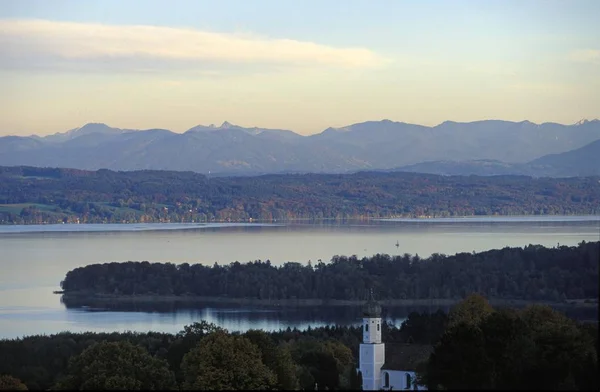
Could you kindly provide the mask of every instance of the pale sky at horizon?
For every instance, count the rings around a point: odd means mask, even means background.
[[[295,0],[162,0],[5,0],[0,2],[0,135],[52,134],[98,121],[118,128],[165,128],[179,133],[199,124],[220,124],[225,121],[248,127],[281,128],[307,134],[364,121],[386,119],[433,126],[444,121],[472,121],[491,119],[572,124],[583,118],[600,118],[600,0],[457,0],[453,1],[411,0]]]

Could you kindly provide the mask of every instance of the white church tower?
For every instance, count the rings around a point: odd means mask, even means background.
[[[360,346],[359,359],[359,369],[362,376],[363,390],[377,390],[381,389],[381,369],[385,361],[385,346],[382,340],[381,306],[375,300],[371,289],[368,300],[363,309],[363,342]]]

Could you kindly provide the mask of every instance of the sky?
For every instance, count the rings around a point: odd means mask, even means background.
[[[432,126],[447,120],[464,122],[491,119],[571,124],[583,119],[600,118],[600,0],[376,0],[218,0],[13,0],[2,0],[0,9],[0,136],[59,133],[92,122],[102,122],[114,127],[136,129],[162,128],[181,133],[194,126],[228,122],[248,127],[287,129],[306,135],[359,122],[386,119]]]

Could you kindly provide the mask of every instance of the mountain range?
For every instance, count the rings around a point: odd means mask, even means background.
[[[488,120],[465,123],[447,121],[433,127],[384,120],[364,122],[340,128],[329,128],[318,134],[303,136],[288,130],[242,127],[225,122],[220,126],[196,126],[183,133],[175,133],[165,129],[138,130],[114,128],[104,124],[91,123],[69,131],[46,136],[0,136],[0,165],[13,166],[64,167],[90,170],[105,169],[128,171],[144,169],[190,171],[220,175],[249,175],[273,173],[342,173],[368,170],[407,171],[454,175],[490,175],[511,174],[558,177],[600,175],[600,120],[590,120],[584,120],[572,125],[552,123],[536,124],[528,121],[518,122]]]

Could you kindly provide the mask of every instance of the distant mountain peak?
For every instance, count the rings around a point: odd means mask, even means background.
[[[201,131],[208,131],[210,132],[218,130],[223,130],[237,128],[242,128],[227,121],[224,121],[220,126],[216,126],[213,122],[209,126],[203,125],[200,124],[188,130],[188,131],[192,131],[196,132]]]
[[[89,122],[91,123],[87,123],[83,126],[81,128],[87,127],[98,126],[106,127],[110,128],[107,124],[103,123],[95,122]]]
[[[575,123],[575,125],[584,125],[584,124],[600,122],[600,120],[596,118],[596,119],[589,120],[587,119],[582,119]]]
[[[456,121],[448,120],[447,120],[443,122],[438,125],[439,126],[449,125],[458,124]]]
[[[75,129],[79,130],[88,129],[113,129],[113,128],[104,123],[103,123],[89,122],[91,123],[87,123],[80,127]]]
[[[72,129],[64,133],[55,133],[54,136],[59,135],[71,135],[82,134],[102,132],[108,132],[118,130],[117,128],[113,128],[103,123],[98,123],[90,122],[80,127]]]
[[[323,131],[323,133],[340,133],[352,131],[350,127],[342,127],[338,128],[330,127]]]

